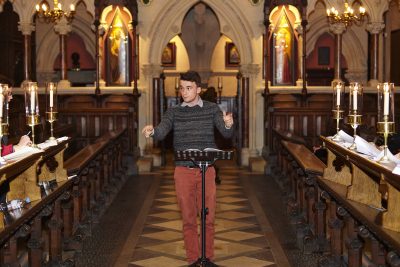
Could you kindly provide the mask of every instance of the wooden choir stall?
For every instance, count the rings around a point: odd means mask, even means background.
[[[278,183],[286,194],[288,213],[296,229],[298,245],[305,253],[322,253],[323,257],[319,260],[319,266],[341,266],[345,265],[353,267],[360,266],[400,266],[400,175],[392,172],[396,166],[395,162],[380,163],[374,158],[349,149],[342,144],[334,142],[330,137],[320,137],[327,151],[327,160],[326,164],[316,157],[312,151],[305,146],[300,137],[277,130],[275,130],[274,139],[277,162],[274,172]]]

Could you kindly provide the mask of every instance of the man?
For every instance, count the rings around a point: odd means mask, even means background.
[[[232,114],[222,113],[217,104],[207,101],[203,101],[199,95],[201,91],[200,85],[201,81],[199,74],[193,71],[189,71],[181,74],[180,81],[180,93],[183,99],[183,103],[169,109],[165,114],[159,125],[155,128],[151,125],[144,126],[142,133],[147,137],[152,137],[156,140],[162,140],[173,128],[174,146],[174,150],[216,148],[214,137],[214,126],[218,129],[225,138],[231,137],[233,133],[233,119]],[[191,266],[198,266],[198,259],[201,253],[199,243],[197,229],[197,215],[201,209],[201,171],[190,162],[175,162],[175,171],[174,175],[177,198],[181,211],[183,226],[183,233],[187,259]],[[215,171],[213,167],[209,167],[206,172],[206,205],[208,212],[206,219],[206,257],[212,261],[214,257],[214,228],[216,201]],[[210,266],[217,266],[213,264]]]

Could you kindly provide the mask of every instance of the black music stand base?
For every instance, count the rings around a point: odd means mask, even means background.
[[[208,213],[208,208],[206,207],[205,198],[205,186],[206,180],[205,182],[207,167],[211,165],[210,162],[205,161],[201,161],[197,163],[198,167],[201,169],[202,179],[202,199],[201,220],[201,227],[202,231],[201,236],[202,240],[201,245],[202,243],[202,249],[201,256],[198,261],[198,266],[205,267],[212,266],[216,266],[207,258],[206,257],[206,217]]]

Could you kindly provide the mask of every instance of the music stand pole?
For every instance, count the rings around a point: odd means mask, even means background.
[[[200,261],[201,266],[207,266],[205,265],[209,262],[206,256],[206,217],[208,213],[208,208],[205,207],[206,203],[205,202],[205,187],[206,171],[209,165],[207,161],[206,161],[198,163],[202,173],[202,207],[201,218],[202,228],[201,226],[202,232],[202,237],[201,235],[202,241],[202,249]]]

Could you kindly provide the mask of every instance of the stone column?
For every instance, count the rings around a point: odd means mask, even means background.
[[[142,70],[146,80],[145,99],[139,103],[139,109],[138,114],[146,114],[139,116],[139,129],[141,130],[144,125],[153,124],[153,116],[154,106],[159,104],[153,102],[153,78],[159,78],[161,73],[163,72],[163,68],[159,65],[153,64],[147,64],[143,66]],[[153,162],[154,166],[160,166],[161,163],[160,150],[155,150],[153,146],[153,138],[145,139],[141,133],[139,136],[139,142],[144,149],[143,149],[145,156],[153,158]]]
[[[335,24],[330,25],[330,31],[335,34],[335,51],[334,57],[335,62],[334,67],[335,67],[334,74],[334,80],[332,81],[337,82],[342,81],[341,76],[341,72],[342,64],[341,60],[342,48],[342,36],[343,32],[347,29],[343,23],[337,23]]]
[[[379,73],[379,38],[380,34],[385,27],[385,24],[381,22],[374,22],[367,24],[367,28],[366,26],[367,31],[371,34],[371,50],[372,52],[370,60],[370,80],[368,81],[368,85],[374,87],[376,87],[379,82],[379,77],[378,79]]]
[[[23,61],[24,65],[24,81],[22,82],[29,81],[32,79],[31,74],[32,76],[31,69],[32,64],[31,59],[31,33],[35,30],[35,26],[30,22],[21,22],[23,21],[19,22],[18,30],[22,32],[24,39],[24,57]]]
[[[62,17],[56,24],[54,27],[55,31],[59,34],[60,38],[60,42],[61,64],[61,79],[58,83],[58,88],[67,88],[71,87],[71,84],[67,77],[67,42],[66,44],[67,35],[72,29],[71,25],[68,22],[65,17]]]
[[[298,76],[296,83],[296,86],[302,87],[303,85],[303,77],[304,73],[303,64],[303,28],[301,25],[297,25],[297,27],[295,28],[298,34]]]
[[[138,58],[137,47],[137,30],[136,28],[138,23],[136,19],[136,17],[131,23],[129,26],[129,31],[130,29],[133,38],[132,43],[132,54],[131,59],[132,57],[131,66],[131,84],[133,88],[133,94],[136,95],[138,94],[137,79],[138,64],[137,63],[138,61],[137,56]]]
[[[263,123],[263,116],[257,116],[256,97],[256,88],[254,88],[254,84],[257,76],[260,72],[260,66],[257,64],[243,64],[240,69],[243,76],[242,81],[242,91],[243,101],[248,100],[248,105],[242,104],[243,108],[247,106],[246,110],[242,109],[242,124],[243,134],[248,135],[248,138],[242,136],[243,140],[247,139],[248,147],[244,141],[243,144],[241,160],[242,158],[242,165],[248,166],[249,162],[249,157],[256,157],[260,155],[259,151],[257,150],[256,143],[257,137],[263,135],[263,130],[257,132],[257,123]],[[248,93],[247,100],[244,98],[245,92],[246,90]],[[252,118],[257,118],[257,122],[255,119]],[[246,123],[248,125],[243,125]],[[245,129],[249,129],[246,131]]]

